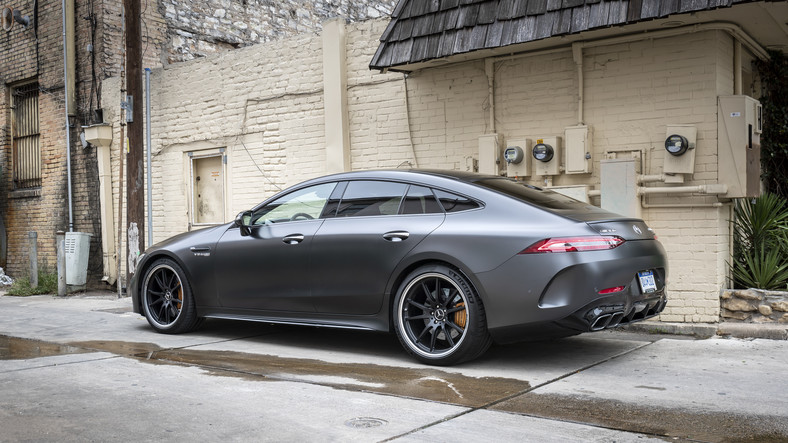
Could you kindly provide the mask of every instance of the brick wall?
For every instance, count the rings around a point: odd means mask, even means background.
[[[12,0],[3,4],[30,16],[38,24],[25,29],[16,23],[10,32],[0,31],[0,163],[0,211],[8,236],[7,263],[0,263],[10,275],[25,275],[27,271],[27,231],[38,231],[39,258],[50,267],[54,266],[54,232],[68,228],[66,177],[65,113],[63,101],[62,18],[60,0],[39,0],[38,17],[34,16],[33,1]],[[162,0],[144,4],[142,15],[143,67],[158,67],[264,41],[269,41],[306,32],[311,35],[321,29],[321,23],[328,17],[339,15],[351,21],[388,15],[396,0],[332,1],[309,1],[303,0],[244,2],[225,0],[190,2]],[[74,230],[92,234],[89,267],[89,284],[96,286],[103,273],[96,154],[95,148],[83,149],[78,138],[80,126],[99,122],[93,111],[101,108],[116,120],[120,101],[120,82],[106,79],[120,76],[122,61],[122,2],[102,0],[75,0],[76,109],[72,109],[71,151]],[[38,196],[22,198],[12,192],[9,87],[28,80],[37,80],[41,88],[40,105],[42,173],[43,183]],[[297,109],[294,116],[282,115],[283,135],[278,135],[279,127],[267,122],[262,128],[254,122],[260,105],[279,93],[291,94],[295,83],[283,84],[267,86],[271,91],[261,90],[249,97],[250,133],[245,140],[250,140],[251,149],[276,146],[284,152],[290,147],[287,134],[304,129],[312,121],[312,135],[301,140],[314,148],[322,144],[322,127],[313,122],[321,121],[322,112],[304,118]],[[294,181],[293,174],[281,166],[265,166],[281,183],[271,188]],[[319,94],[308,100],[297,93],[291,97],[296,101],[304,99],[304,109],[311,109]],[[241,82],[234,75],[256,75],[255,71],[230,71],[227,82]],[[304,157],[291,155],[290,165],[304,163]],[[113,158],[113,176],[118,177],[118,155]],[[267,133],[265,142],[259,142],[253,135]],[[299,50],[297,45],[287,47],[287,51]],[[305,165],[298,170],[304,173],[311,166]],[[224,106],[218,98],[215,106]],[[314,176],[323,170],[314,168]]]
[[[36,43],[36,28],[32,25],[27,28],[15,23],[10,32],[0,31],[0,83],[3,87],[0,118],[0,125],[3,135],[0,140],[0,162],[3,166],[2,180],[0,184],[0,209],[8,236],[6,272],[15,277],[28,274],[29,264],[28,231],[36,231],[38,235],[39,266],[51,270],[55,268],[55,230],[67,229],[68,215],[66,185],[66,159],[64,90],[62,48],[62,20],[60,2],[40,2],[37,24],[38,39]],[[13,191],[11,122],[10,91],[15,85],[30,81],[37,81],[39,85],[39,117],[41,168],[42,185],[35,195]],[[19,1],[8,5],[20,10],[23,14],[35,18],[32,3]],[[81,153],[75,152],[71,159],[76,162],[82,160]],[[82,217],[89,218],[89,214],[83,209]]]
[[[163,191],[154,193],[154,237],[157,241],[189,228],[189,153],[209,153],[225,147],[227,154],[227,220],[290,184],[325,173],[321,36],[300,35],[153,71],[154,187]],[[599,162],[606,152],[636,150],[643,153],[640,174],[661,174],[666,124],[694,124],[699,129],[695,174],[686,184],[707,184],[716,182],[716,96],[732,93],[732,39],[724,33],[711,31],[684,36],[589,48],[584,51],[585,122],[593,127],[594,173],[556,177],[554,184],[587,184],[599,188]],[[490,131],[488,89],[483,61],[475,61],[421,71],[404,78],[403,74],[371,72],[367,68],[387,21],[374,20],[347,26],[347,93],[352,169],[389,168],[409,163],[425,168],[471,169],[477,155],[479,135]],[[668,252],[671,270],[669,291],[671,302],[661,318],[667,321],[715,322],[719,315],[718,291],[725,283],[730,205],[704,206],[716,202],[714,198],[698,196],[665,197],[649,196],[649,205],[691,204],[700,206],[646,208],[642,216],[655,229]],[[495,65],[495,130],[506,138],[562,135],[564,127],[577,124],[577,77],[571,50],[499,61]]]

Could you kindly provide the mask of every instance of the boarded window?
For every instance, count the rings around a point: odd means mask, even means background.
[[[12,89],[12,126],[13,148],[12,158],[13,166],[13,177],[14,189],[24,189],[41,187],[41,160],[39,140],[39,96],[37,83],[31,83]]]
[[[225,165],[224,154],[198,157],[194,156],[191,163],[192,182],[191,186],[192,200],[192,225],[201,225],[220,224],[225,222]]]

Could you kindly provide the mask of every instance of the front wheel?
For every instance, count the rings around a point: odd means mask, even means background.
[[[394,325],[396,333],[405,350],[422,362],[435,365],[451,365],[476,358],[486,351],[492,342],[487,329],[484,308],[480,299],[467,279],[454,269],[441,265],[431,265],[419,268],[407,276],[396,295],[394,306]]]
[[[191,331],[199,325],[200,321],[196,314],[196,309],[189,283],[185,278],[185,274],[179,265],[170,259],[162,258],[154,262],[147,270],[143,279],[142,292],[142,305],[145,316],[151,326],[158,332],[174,334]]]

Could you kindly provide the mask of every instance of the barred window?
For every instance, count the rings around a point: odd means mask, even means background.
[[[12,126],[13,148],[12,156],[14,189],[24,189],[41,187],[41,159],[39,143],[39,99],[38,83],[30,83],[12,89]]]

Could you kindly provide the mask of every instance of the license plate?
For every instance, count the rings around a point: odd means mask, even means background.
[[[638,276],[641,289],[643,293],[649,293],[656,292],[657,288],[653,272],[651,271],[642,271],[638,272]]]

